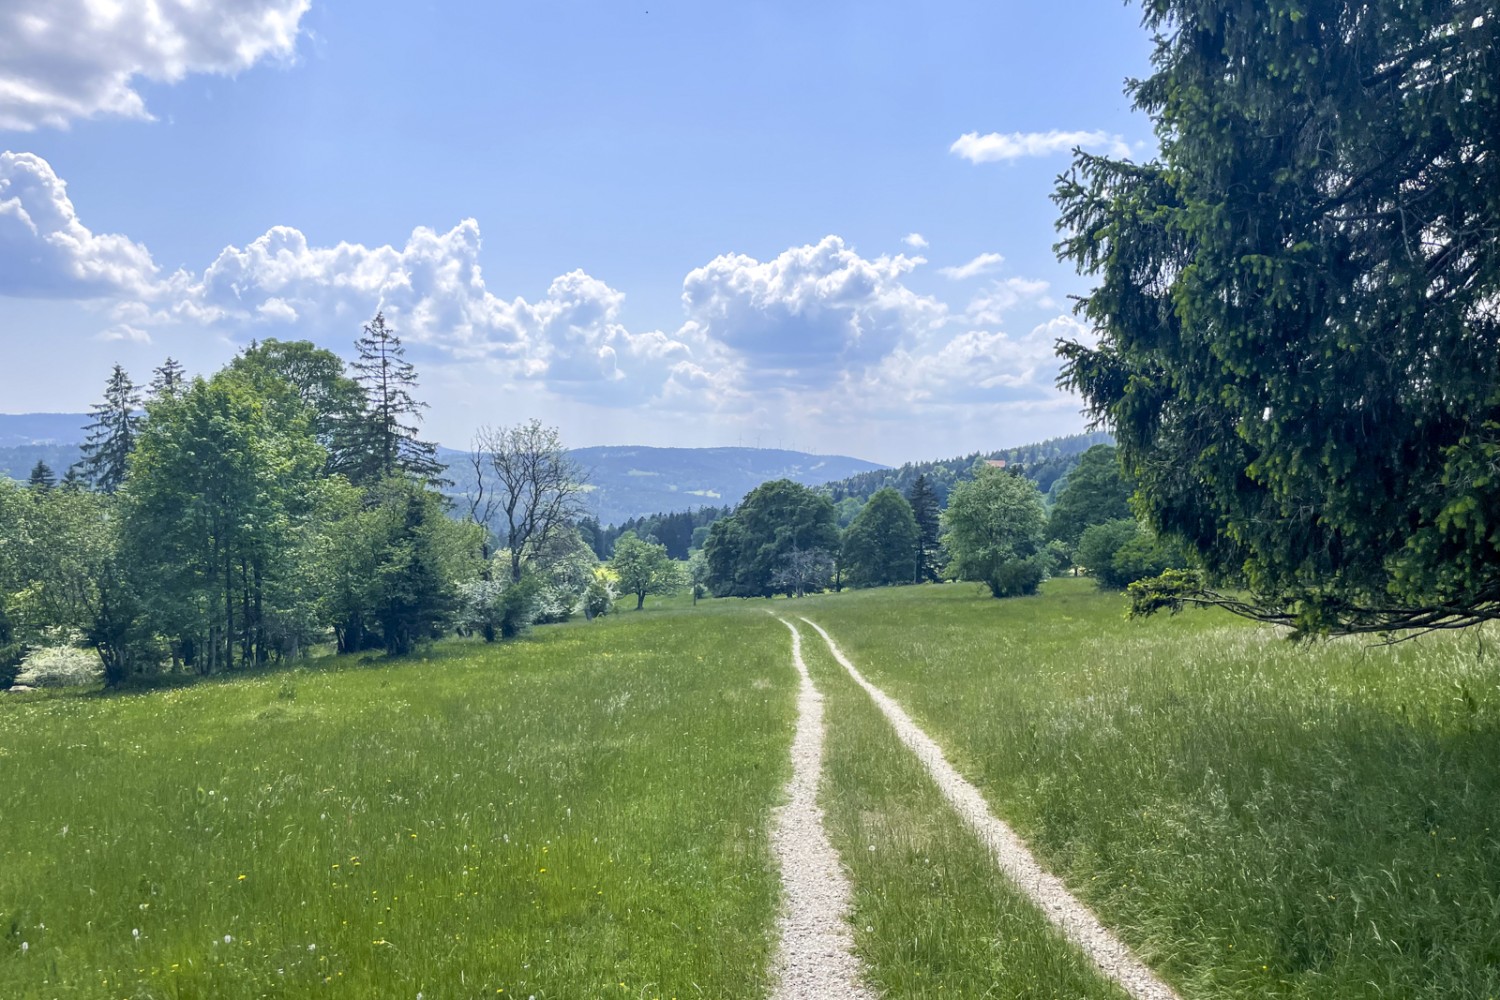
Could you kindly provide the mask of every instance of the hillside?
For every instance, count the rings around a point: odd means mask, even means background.
[[[575,448],[570,455],[588,474],[590,508],[600,524],[609,525],[655,513],[671,513],[706,506],[733,506],[760,483],[785,477],[810,487],[885,468],[872,462],[844,456],[816,455],[784,450],[729,447],[717,448],[666,448],[635,446]],[[461,493],[472,478],[465,454],[444,449],[441,456],[450,463],[450,478],[455,480],[454,492]]]
[[[872,470],[827,483],[824,488],[836,502],[849,497],[864,500],[881,488],[892,487],[905,494],[919,475],[924,475],[937,495],[941,505],[946,506],[948,492],[954,484],[964,478],[975,461],[982,459],[1005,462],[1008,466],[1019,465],[1028,478],[1032,479],[1044,493],[1048,493],[1077,463],[1078,456],[1094,445],[1112,443],[1112,438],[1107,432],[1092,432],[1049,439],[1039,443],[989,452],[978,452],[956,458],[904,464],[898,468]]]
[[[603,524],[615,524],[652,513],[683,511],[702,506],[732,506],[759,483],[783,477],[811,486],[883,469],[879,464],[844,456],[816,455],[777,449],[735,448],[664,448],[637,446],[575,448],[571,457],[589,473],[591,512]],[[24,480],[38,460],[44,461],[59,475],[78,458],[78,444],[84,437],[82,429],[89,419],[86,414],[0,414],[0,475]],[[440,449],[459,494],[471,480],[466,452]]]

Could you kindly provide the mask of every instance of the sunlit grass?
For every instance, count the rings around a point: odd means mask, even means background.
[[[801,609],[827,627],[870,679],[903,703],[1055,871],[1150,962],[1193,997],[1495,997],[1500,991],[1500,651],[1484,648],[1475,634],[1434,637],[1388,649],[1344,641],[1301,648],[1208,611],[1147,622],[1124,622],[1120,597],[1093,594],[1087,581],[1058,580],[1039,598],[993,602],[967,587],[907,588],[807,600]]]
[[[317,668],[134,695],[11,699],[0,710],[0,996],[170,998],[338,995],[354,997],[750,997],[764,992],[779,890],[764,829],[785,780],[794,708],[784,629],[766,616],[734,616],[732,642],[724,613],[644,614],[539,630],[531,640],[500,646],[453,642],[405,662],[320,661]]]

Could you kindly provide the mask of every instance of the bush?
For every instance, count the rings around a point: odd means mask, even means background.
[[[509,580],[477,581],[459,587],[458,625],[465,630],[481,634],[486,641],[494,641],[497,637],[510,638],[527,632],[543,611],[543,584],[529,572],[517,583]]]
[[[1092,574],[1101,589],[1122,590],[1135,581],[1158,576],[1169,569],[1184,567],[1185,559],[1177,547],[1162,542],[1159,538],[1132,519],[1122,519],[1088,527],[1083,533],[1078,548],[1078,562]]]
[[[507,585],[496,602],[497,624],[500,637],[511,638],[527,633],[538,618],[543,588],[541,582],[530,574],[524,574],[521,580]]]
[[[580,599],[569,586],[553,583],[546,583],[539,586],[537,595],[534,620],[534,624],[555,624],[568,621],[575,612]]]
[[[34,687],[64,687],[90,684],[103,680],[103,669],[98,653],[66,645],[41,647],[30,651],[22,662],[20,671],[14,678],[14,684]]]
[[[1048,556],[1044,553],[1038,553],[1024,559],[1013,559],[1000,563],[994,568],[991,578],[985,581],[995,598],[1000,598],[1035,595],[1041,584],[1048,576]]]
[[[611,581],[602,574],[597,574],[586,588],[583,600],[583,606],[585,617],[590,619],[613,612],[616,595]]]

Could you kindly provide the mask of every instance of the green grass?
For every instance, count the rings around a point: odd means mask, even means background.
[[[1078,951],[1051,929],[1039,911],[997,871],[987,850],[950,809],[918,760],[900,743],[886,719],[829,654],[821,638],[799,621],[805,658],[825,702],[826,734],[824,782],[820,796],[831,841],[850,872],[854,891],[853,922],[857,951],[885,1000],[973,998],[1079,998],[1121,1000],[1127,995],[1101,977]],[[793,622],[798,606],[778,607]]]
[[[1038,598],[993,602],[965,585],[826,596],[801,602],[800,611],[823,624],[872,681],[899,700],[1050,866],[1147,960],[1191,997],[1500,997],[1500,652],[1469,632],[1376,649],[1348,641],[1297,647],[1217,613],[1201,612],[1143,623],[1121,621],[1122,599],[1093,593],[1087,581],[1057,580]]]
[[[754,997],[766,994],[780,890],[765,831],[787,776],[796,687],[786,630],[762,610],[819,620],[872,680],[900,700],[1051,868],[1188,998],[1500,998],[1500,653],[1472,632],[1376,650],[1345,642],[1298,648],[1213,612],[1126,623],[1121,598],[1096,594],[1088,581],[1054,580],[1041,598],[994,602],[969,586],[901,588],[789,601],[664,602],[589,624],[550,627],[517,644],[446,643],[407,661],[323,659],[306,668],[123,695],[37,695],[0,698],[0,997],[12,998],[491,997]],[[856,946],[886,998],[1117,996],[1003,880],[869,702],[805,630],[804,652],[828,704],[824,803],[831,837],[852,873]]]
[[[787,775],[795,689],[783,628],[771,619],[705,610],[692,614],[626,614],[590,625],[550,627],[515,645],[449,644],[404,662],[336,665],[132,695],[8,698],[0,707],[0,993],[5,998],[374,997],[751,997],[764,992],[780,889],[768,854],[767,822]]]

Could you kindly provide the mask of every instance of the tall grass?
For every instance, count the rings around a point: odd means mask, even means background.
[[[1193,997],[1500,997],[1500,653],[1477,635],[1436,636],[1386,649],[1345,641],[1298,647],[1208,611],[1142,623],[1121,621],[1122,599],[1090,592],[1086,581],[1058,580],[1039,598],[993,602],[966,586],[871,592],[805,601],[804,612],[826,626],[872,680],[904,704],[1042,857],[1150,962]]]
[[[763,993],[778,895],[765,828],[785,777],[794,706],[784,629],[764,615],[736,618],[730,643],[723,614],[641,615],[541,630],[531,640],[496,647],[452,643],[405,662],[358,662],[129,696],[29,696],[0,703],[0,997],[372,997],[749,997]]]
[[[942,1000],[946,998],[1125,998],[1124,993],[1101,977],[1079,951],[1052,929],[1038,910],[996,870],[987,850],[949,807],[918,760],[900,743],[886,719],[829,655],[822,640],[800,623],[804,633],[804,655],[825,701],[830,726],[825,747],[825,776],[820,798],[831,840],[850,872],[854,890],[853,920],[857,951],[885,1000]]]

